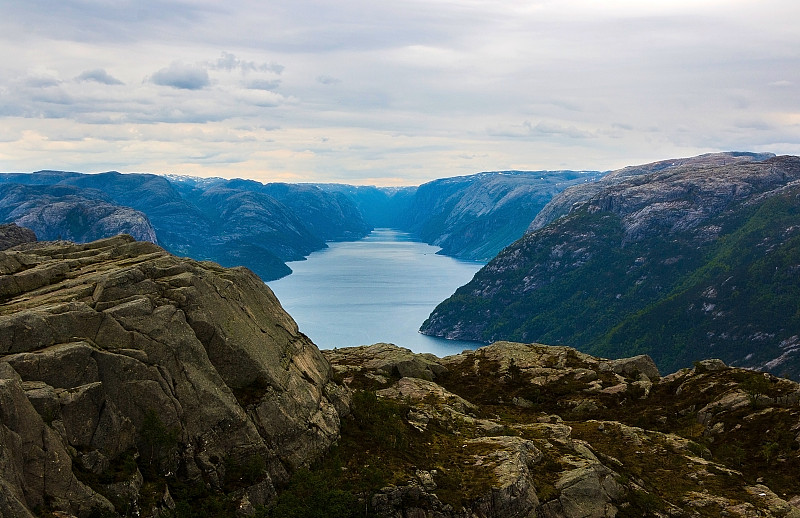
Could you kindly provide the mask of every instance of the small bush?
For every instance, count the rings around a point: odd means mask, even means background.
[[[362,507],[355,496],[348,492],[332,488],[330,482],[324,474],[312,472],[306,469],[301,469],[294,474],[287,489],[280,494],[272,507],[259,509],[255,518],[356,518],[364,515]]]

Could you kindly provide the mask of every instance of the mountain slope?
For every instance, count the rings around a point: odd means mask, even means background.
[[[506,246],[521,237],[533,219],[554,195],[569,186],[593,181],[603,175],[598,172],[553,171],[505,171],[482,173],[474,175],[437,180],[421,185],[414,194],[401,227],[428,243],[442,248],[440,253],[463,259],[478,260],[489,260]]]
[[[140,239],[157,242],[171,252],[201,260],[211,260],[226,266],[246,265],[267,281],[292,273],[284,261],[301,260],[310,253],[325,247],[325,240],[357,238],[367,234],[369,229],[352,202],[340,195],[328,194],[312,186],[269,186],[249,181],[172,179],[150,174],[108,172],[90,175],[55,171],[44,171],[32,174],[14,173],[0,174],[0,206],[8,209],[0,215],[1,221],[12,221],[32,227],[42,239],[64,238],[80,242],[126,233]],[[283,199],[285,203],[269,195],[270,191]]]
[[[798,376],[798,356],[792,356],[800,329],[797,317],[797,276],[800,217],[796,214],[800,157],[778,157],[760,162],[745,160],[722,166],[686,164],[612,182],[572,208],[570,214],[528,234],[502,252],[463,287],[434,311],[421,329],[425,333],[452,338],[490,341],[504,339],[568,344],[590,352],[612,356],[649,353],[663,370],[674,370],[711,355],[739,365],[759,367]]]
[[[63,239],[81,242],[85,242],[122,233],[129,234],[142,241],[156,242],[156,233],[147,216],[143,213],[134,209],[116,204],[108,200],[104,194],[95,190],[87,190],[65,185],[52,186],[42,185],[0,184],[0,221],[13,222],[20,226],[33,230],[40,240],[52,240]]]

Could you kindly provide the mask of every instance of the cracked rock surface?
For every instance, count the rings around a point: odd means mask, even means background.
[[[125,461],[132,458],[152,471],[150,479],[179,476],[188,483],[214,489],[236,490],[254,504],[265,504],[291,472],[319,457],[339,435],[340,414],[347,411],[348,393],[330,381],[331,367],[258,277],[244,268],[227,269],[170,255],[156,245],[121,236],[82,245],[63,242],[33,243],[0,253],[0,461],[2,466],[0,516],[27,516],[37,507],[83,516],[94,510],[135,510],[147,517],[170,503],[163,486],[157,488],[161,502],[144,502],[140,470]],[[249,477],[240,477],[241,465],[258,458],[260,471]]]

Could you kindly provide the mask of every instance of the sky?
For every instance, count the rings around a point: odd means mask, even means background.
[[[0,5],[0,171],[68,170],[91,173],[109,170],[295,182],[329,182],[382,185],[417,185],[432,179],[495,170],[606,170],[658,160],[729,150],[800,154],[800,2],[794,0],[339,0],[1,0]]]

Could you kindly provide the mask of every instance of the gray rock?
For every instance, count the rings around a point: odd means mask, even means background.
[[[8,224],[0,224],[0,251],[25,243],[34,242],[37,240],[35,232],[27,228],[19,226],[13,223]]]
[[[651,380],[656,380],[660,378],[659,370],[651,358],[647,355],[643,354],[628,358],[613,360],[610,363],[610,367],[613,372],[627,376],[636,378],[640,374],[644,374]]]
[[[340,414],[349,411],[349,392],[331,381],[331,367],[316,347],[298,329],[263,282],[245,268],[227,270],[217,266],[174,257],[154,245],[119,237],[83,245],[40,242],[25,250],[12,252],[15,262],[6,268],[17,289],[0,309],[0,366],[11,375],[22,377],[17,384],[33,423],[21,427],[44,430],[37,436],[82,451],[81,462],[85,469],[100,471],[121,461],[122,453],[135,446],[165,473],[184,467],[186,473],[222,484],[225,471],[223,464],[202,459],[245,459],[256,454],[265,459],[264,488],[252,491],[251,503],[265,503],[276,494],[273,484],[286,480],[290,471],[319,457],[339,435]],[[23,505],[31,508],[46,498],[56,497],[65,509],[78,509],[77,497],[91,503],[89,496],[53,489],[55,496],[26,481]],[[173,435],[175,443],[156,452],[142,430],[155,425]],[[105,489],[119,502],[136,501],[137,484]],[[29,270],[60,272],[30,283],[18,281]],[[42,463],[25,468],[30,477],[41,477],[50,464]],[[3,402],[0,411],[19,419],[20,405],[10,406]],[[63,476],[72,475],[68,455],[64,454]],[[53,429],[45,425],[41,417],[53,420]],[[13,264],[27,264],[23,270]]]
[[[327,350],[322,352],[328,360],[345,370],[362,370],[371,371],[385,376],[389,376],[417,378],[432,381],[447,370],[433,354],[417,354],[408,349],[399,347],[393,344],[379,343],[373,345]]]

